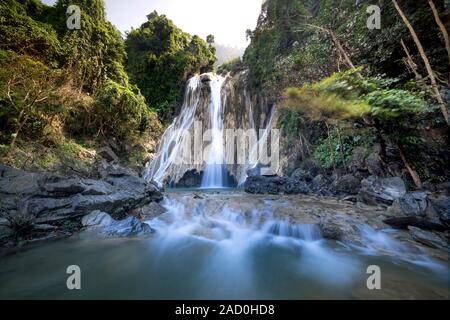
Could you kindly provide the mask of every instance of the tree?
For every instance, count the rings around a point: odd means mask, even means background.
[[[131,82],[139,87],[147,102],[154,111],[155,109],[164,121],[171,121],[175,113],[176,105],[180,101],[185,81],[194,73],[212,71],[215,60],[214,48],[198,36],[192,36],[184,32],[165,16],[159,15],[156,11],[148,15],[148,20],[139,28],[128,33],[126,41],[126,48],[128,56],[126,66]]]
[[[416,32],[408,19],[396,0],[392,0],[393,4],[410,32],[416,45],[418,49],[427,71],[431,84],[431,90],[433,97],[437,100],[438,104],[441,109],[442,114],[447,125],[450,126],[450,121],[448,113],[447,106],[440,92],[438,84],[435,73],[430,63],[429,59],[421,42]],[[447,35],[447,41],[448,39],[448,33]]]
[[[59,75],[57,71],[53,71],[40,62],[35,61],[28,57],[18,55],[13,53],[1,52],[0,61],[1,68],[0,77],[0,98],[5,101],[4,110],[2,111],[9,115],[9,120],[13,122],[14,131],[11,137],[10,148],[14,147],[18,137],[24,127],[30,119],[34,118],[41,119],[43,114],[47,114],[60,110],[55,98],[58,82]]]
[[[330,141],[330,125],[334,125],[338,129],[339,146],[342,144],[337,124],[344,122],[358,123],[358,127],[373,127],[381,139],[382,146],[385,139],[395,145],[399,151],[402,160],[417,187],[421,187],[421,180],[416,170],[408,159],[406,149],[415,149],[410,146],[410,139],[418,134],[418,117],[424,114],[428,104],[419,95],[402,89],[389,88],[395,80],[364,77],[355,77],[355,73],[360,73],[361,67],[336,74],[315,84],[307,84],[300,88],[291,88],[286,90],[285,97],[285,106],[303,114],[313,121],[320,121],[326,123],[328,139]],[[329,154],[333,155],[333,150],[329,144]]]
[[[211,46],[215,43],[215,39],[214,35],[208,35],[206,39],[206,42]]]

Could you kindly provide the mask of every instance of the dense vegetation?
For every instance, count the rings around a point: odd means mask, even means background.
[[[198,37],[184,33],[166,18],[155,13],[149,14],[149,20],[141,28],[130,32],[126,44],[120,32],[106,19],[104,0],[60,0],[52,7],[43,4],[38,0],[3,0],[0,5],[0,152],[2,162],[21,167],[28,167],[50,170],[69,167],[76,171],[87,171],[95,157],[95,150],[106,144],[119,145],[116,152],[122,152],[132,164],[143,165],[148,154],[143,145],[158,138],[162,129],[160,118],[168,120],[173,115],[175,104],[179,99],[184,80],[192,73],[210,70],[215,61],[212,36],[210,45]],[[81,7],[81,29],[68,29],[67,22],[69,15],[66,10],[71,4]],[[124,68],[127,56],[126,46],[130,57],[127,66],[132,82]]]
[[[366,11],[369,4],[364,1],[359,1],[345,0],[336,5],[336,1],[294,0],[269,0],[264,3],[256,30],[247,32],[252,41],[245,53],[243,63],[249,71],[249,84],[255,91],[263,91],[275,102],[283,101],[279,123],[284,132],[285,144],[292,154],[296,149],[297,160],[304,161],[309,158],[327,168],[340,168],[348,170],[355,152],[362,151],[369,154],[375,151],[389,172],[394,163],[399,163],[405,170],[405,176],[420,187],[423,180],[439,181],[447,176],[450,157],[448,149],[449,132],[445,117],[448,113],[449,97],[449,60],[443,31],[439,27],[429,1],[380,1],[382,22],[381,30],[369,30],[366,24],[369,15]],[[440,21],[448,26],[450,14],[443,1],[433,0]],[[418,43],[402,17],[403,13],[418,38]]]
[[[148,15],[148,20],[139,28],[127,33],[126,47],[128,55],[127,64],[127,70],[131,76],[131,81],[139,86],[152,109],[156,110],[163,120],[171,121],[175,114],[177,104],[182,97],[184,84],[188,77],[196,73],[212,71],[215,61],[214,36],[208,36],[208,43],[199,37],[189,35],[178,28],[165,16],[154,12]]]

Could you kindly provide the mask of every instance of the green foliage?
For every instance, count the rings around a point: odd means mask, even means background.
[[[377,118],[384,122],[393,120],[398,121],[405,121],[410,122],[415,117],[425,112],[427,105],[425,101],[420,97],[409,91],[398,89],[384,89],[374,91],[368,94],[363,98],[371,107],[371,112],[372,116]]]
[[[243,67],[241,59],[240,57],[233,59],[219,66],[217,70],[217,73],[220,74],[229,73],[227,72],[235,73],[240,71],[244,68]]]
[[[161,126],[155,113],[150,112],[144,98],[136,86],[130,85],[123,65],[126,55],[124,42],[119,31],[105,19],[104,0],[59,0],[54,7],[49,7],[36,0],[4,0],[0,5],[0,109],[0,143],[4,145],[2,149],[2,159],[12,160],[9,154],[17,154],[13,147],[17,139],[31,139],[47,147],[54,148],[54,152],[41,156],[41,167],[52,167],[76,154],[64,148],[70,144],[66,138],[83,135],[89,137],[115,137],[124,142],[132,140],[143,133],[150,135],[151,130],[158,134]],[[68,5],[78,5],[81,9],[81,30],[69,30],[66,25],[67,16],[66,12]]]
[[[38,20],[51,9],[44,5],[39,0],[29,1],[3,0],[0,4],[0,49],[5,50],[12,50],[18,53],[27,54],[31,56],[40,57],[44,60],[50,63],[56,64],[60,56],[62,49],[60,42],[54,29],[50,25]]]
[[[147,129],[150,112],[147,107],[144,99],[136,86],[130,85],[126,87],[112,81],[110,81],[103,86],[96,99],[95,104],[95,113],[98,118],[98,123],[100,132],[120,138],[124,138],[134,132],[143,132]]]
[[[249,82],[251,86],[265,90],[271,96],[277,97],[286,87],[299,86],[306,82],[316,82],[345,67],[342,57],[331,37],[323,28],[333,31],[350,57],[354,65],[368,65],[372,74],[381,74],[393,78],[407,79],[411,76],[405,65],[401,61],[405,55],[399,41],[403,39],[416,60],[420,61],[414,43],[408,30],[399,16],[391,1],[383,1],[382,10],[382,30],[369,30],[366,25],[368,15],[366,11],[368,5],[375,4],[365,1],[357,7],[354,0],[343,0],[337,4],[335,0],[268,0],[264,3],[256,30],[248,32],[251,42],[244,55],[244,63],[249,69]],[[445,75],[448,71],[445,48],[427,1],[418,1],[398,0],[417,32],[436,71]],[[444,0],[434,0],[440,12],[444,12]]]
[[[350,128],[342,126],[337,126],[332,131],[329,136],[320,141],[317,147],[314,151],[313,157],[317,162],[319,164],[325,168],[346,167],[352,159],[354,151],[357,147],[362,147],[365,149],[370,149],[374,142],[374,137],[372,132],[363,130],[354,130]]]
[[[314,152],[314,159],[323,167],[329,169],[334,167],[338,167],[343,166],[350,160],[352,154],[351,153],[352,148],[346,144],[342,144],[336,136],[334,136],[324,140],[321,144],[318,145]]]
[[[148,15],[148,20],[139,28],[131,31],[127,36],[126,45],[128,56],[126,67],[132,82],[138,85],[150,106],[157,111],[162,118],[167,121],[171,120],[174,115],[176,103],[180,100],[184,83],[188,77],[196,73],[211,71],[215,60],[214,48],[197,36],[192,36],[182,31],[170,20],[165,16],[154,12]]]
[[[312,121],[326,122],[327,126],[327,136],[317,147],[314,155],[317,161],[326,167],[345,165],[351,155],[354,146],[352,142],[346,142],[345,138],[336,135],[336,130],[346,122],[355,125],[360,128],[372,127],[378,132],[378,136],[406,149],[422,143],[419,135],[420,123],[428,108],[427,103],[419,93],[397,88],[389,88],[397,82],[397,79],[367,77],[361,76],[363,69],[356,69],[334,74],[317,83],[307,84],[300,88],[290,88],[286,90],[284,103],[287,108],[300,113]],[[329,124],[335,125],[330,131]]]
[[[49,118],[64,111],[58,101],[56,90],[61,75],[59,71],[51,69],[39,61],[34,60],[27,56],[19,55],[13,52],[0,51],[0,119],[4,119],[4,127],[0,127],[0,130],[9,131],[14,142],[20,131],[26,127],[32,132],[41,131]]]
[[[55,18],[50,21],[58,33],[62,43],[64,43],[64,55],[62,61],[62,65],[70,72],[70,76],[75,80],[77,86],[89,93],[94,94],[99,90],[103,84],[110,80],[114,81],[123,85],[127,84],[128,78],[124,70],[123,64],[126,55],[124,42],[119,31],[109,22],[106,19],[104,4],[104,0],[58,0],[55,6],[53,16]],[[71,30],[67,29],[66,24],[67,15],[66,10],[69,5],[78,5],[81,10],[81,30]]]

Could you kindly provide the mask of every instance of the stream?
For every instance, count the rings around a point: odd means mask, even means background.
[[[429,256],[419,249],[413,250],[395,239],[393,230],[376,230],[366,224],[361,226],[361,243],[354,245],[324,239],[317,225],[306,220],[300,215],[297,222],[281,219],[279,215],[288,216],[289,212],[277,210],[283,208],[302,211],[302,207],[326,211],[340,205],[314,199],[300,200],[307,202],[291,203],[289,197],[250,196],[237,191],[230,190],[221,192],[191,191],[169,192],[163,204],[167,213],[146,222],[157,231],[154,236],[146,238],[106,239],[93,238],[83,233],[68,239],[23,249],[0,259],[0,299],[449,299],[449,267],[443,262]],[[66,287],[66,267],[77,264],[81,269],[81,290],[70,291]],[[381,268],[381,290],[368,290],[366,283],[368,276],[367,267],[375,264]],[[304,217],[310,217],[311,213],[305,213]]]

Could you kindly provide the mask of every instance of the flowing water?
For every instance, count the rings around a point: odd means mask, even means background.
[[[89,237],[83,233],[70,239],[24,249],[0,258],[0,299],[117,299],[333,299],[412,299],[416,298],[449,299],[449,266],[444,262],[431,257],[420,248],[412,248],[396,240],[394,231],[377,230],[366,224],[358,225],[360,241],[350,244],[324,240],[317,224],[317,213],[336,209],[318,198],[301,205],[306,197],[277,198],[272,196],[265,198],[247,195],[239,191],[225,191],[224,147],[223,143],[224,113],[222,94],[224,78],[211,75],[209,101],[209,127],[212,131],[206,164],[200,164],[197,169],[204,171],[201,191],[179,191],[167,194],[163,204],[167,213],[146,222],[157,231],[153,237],[130,239],[101,239]],[[201,105],[205,102],[201,76],[195,76],[188,82],[181,112],[162,137],[157,157],[147,166],[144,177],[161,185],[181,177],[187,169],[176,162],[183,150],[184,130],[191,130]],[[81,268],[81,291],[71,291],[66,288],[66,268],[74,264]],[[381,290],[369,290],[367,286],[367,268],[374,265],[381,269]],[[250,158],[242,169],[238,183],[243,184],[248,170],[258,165],[258,158],[253,162]],[[274,108],[266,118],[264,139],[270,130],[274,113]],[[255,127],[251,103],[247,102],[251,129]],[[262,142],[258,142],[255,146],[251,146],[250,155],[256,153]]]
[[[157,231],[153,237],[130,239],[97,239],[87,238],[82,234],[71,239],[42,245],[0,258],[0,298],[67,299],[276,299],[413,299],[421,298],[449,299],[449,267],[443,263],[433,259],[420,252],[411,252],[402,244],[396,241],[390,232],[376,231],[368,226],[362,226],[363,245],[353,246],[323,239],[317,226],[313,224],[296,224],[274,217],[273,210],[286,204],[281,200],[267,199],[266,208],[243,212],[232,206],[218,206],[209,198],[192,205],[193,192],[182,192],[173,195],[169,194],[164,202],[167,213],[147,222]],[[82,291],[69,291],[66,287],[66,268],[70,265],[80,265],[82,278]],[[381,290],[368,290],[366,284],[368,276],[366,268],[370,265],[377,265],[382,269]],[[236,195],[236,204],[243,203],[246,196]]]
[[[225,175],[226,177],[226,171],[224,159],[225,155],[224,148],[224,127],[222,99],[222,86],[226,78],[219,76],[213,78],[210,85],[211,89],[210,118],[211,142],[206,154],[207,160],[203,176],[202,184],[202,188],[221,188],[226,186]]]
[[[186,172],[194,170],[203,173],[201,187],[205,189],[221,188],[233,185],[242,185],[247,177],[248,170],[256,167],[261,159],[261,150],[269,148],[266,142],[269,136],[275,113],[275,107],[270,108],[267,114],[254,111],[261,109],[253,105],[251,96],[246,89],[242,90],[233,87],[233,78],[212,74],[205,74],[192,77],[187,83],[180,114],[167,129],[161,139],[156,157],[148,163],[144,173],[144,178],[149,181],[154,181],[160,186],[177,185]],[[225,160],[230,158],[225,153],[225,129],[238,130],[255,130],[257,142],[247,147],[244,154],[244,163],[230,164]],[[236,113],[235,101],[229,97],[235,95],[242,95],[243,106],[239,106],[246,115],[241,115],[242,119],[229,119],[228,127],[225,128],[225,110],[232,114]],[[200,138],[195,135],[198,129],[202,130]],[[255,118],[260,119],[260,123],[255,123]],[[190,141],[194,135],[194,142]]]
[[[180,159],[180,155],[183,152],[182,147],[184,144],[185,132],[191,129],[195,120],[195,116],[198,108],[201,101],[200,76],[194,76],[188,81],[185,92],[183,105],[180,114],[167,129],[161,139],[156,158],[145,168],[144,177],[148,180],[154,180],[158,185],[162,186],[165,182],[166,175],[169,170],[175,166]],[[184,172],[175,172],[181,174]],[[183,170],[182,166],[179,170]]]

